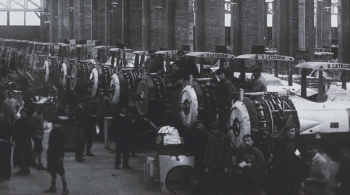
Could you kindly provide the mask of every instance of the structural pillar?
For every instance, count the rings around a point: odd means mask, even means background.
[[[129,13],[130,5],[130,0],[123,0],[122,3],[123,4],[122,7],[123,11],[122,12],[122,40],[126,47],[129,48],[130,42],[130,17]]]
[[[315,36],[314,17],[314,0],[306,0],[305,5],[305,10],[308,10],[305,13],[305,18],[307,18],[307,20],[305,20],[305,27],[306,31],[305,35],[306,43],[306,48],[308,52],[309,56],[309,61],[314,61],[314,57],[315,41]]]
[[[339,25],[338,23],[339,28],[338,35],[338,57],[339,57],[338,61],[342,63],[350,63],[350,54],[349,56],[350,50],[350,22],[350,1],[348,0],[339,0],[339,4],[338,8],[339,13],[338,17]]]
[[[150,29],[149,25],[150,19],[150,0],[142,0],[142,50],[149,50],[149,37]]]
[[[166,20],[165,27],[165,47],[169,49],[175,49],[175,8],[176,4],[175,0],[166,0],[165,3],[165,16]]]
[[[299,22],[298,45],[298,50],[300,51],[304,51],[306,50],[305,41],[305,0],[299,0]]]
[[[204,32],[204,17],[205,19],[204,12],[204,0],[195,0],[195,51],[204,51],[204,41],[205,37]]]
[[[276,39],[277,49],[277,54],[282,55],[289,55],[289,5],[289,0],[275,0],[276,4],[276,10],[275,15],[276,13],[276,27],[277,35]]]
[[[50,23],[50,33],[49,40],[50,38],[50,43],[56,43],[57,41],[57,24],[58,2],[56,1],[50,1],[49,4]]]
[[[242,20],[241,15],[242,5],[242,1],[240,0],[232,0],[232,3],[236,3],[232,8],[231,6],[232,11],[231,12],[232,16],[231,17],[231,29],[232,29],[231,33],[232,47],[231,47],[233,54],[237,56],[242,54],[242,40],[241,36],[242,28],[241,22]]]
[[[316,27],[316,42],[317,48],[321,48],[325,46],[330,47],[331,45],[331,13],[330,9],[326,9],[327,7],[331,8],[331,0],[325,0],[323,1],[317,1],[316,15],[317,20]]]

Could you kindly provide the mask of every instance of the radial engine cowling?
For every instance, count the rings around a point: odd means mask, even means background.
[[[282,133],[283,127],[287,124],[295,124],[299,129],[299,123],[297,113],[292,102],[288,100],[288,97],[282,97],[275,93],[270,93],[266,95],[248,95],[241,101],[235,102],[231,108],[228,121],[228,125],[229,129],[227,133],[231,141],[231,145],[235,148],[240,148],[242,143],[242,137],[246,134],[251,134],[255,139],[255,145],[260,146],[260,148],[264,154],[271,154],[273,145],[273,138]]]

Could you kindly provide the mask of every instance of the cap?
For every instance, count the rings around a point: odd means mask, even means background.
[[[60,118],[58,116],[54,116],[51,122],[53,123],[51,124],[60,124],[61,122]]]
[[[200,120],[198,120],[194,123],[195,125],[200,123],[203,124],[204,124],[204,121]]]
[[[219,124],[216,122],[212,122],[210,125],[211,130],[212,129],[219,130]]]
[[[183,50],[178,50],[177,53],[177,55],[184,54],[185,54]]]
[[[311,140],[312,141],[308,141],[305,145],[306,148],[311,148],[309,149],[314,148],[318,148],[318,145],[315,141]]]
[[[262,68],[261,67],[257,67],[255,66],[251,68],[248,70],[251,72],[262,72]]]
[[[103,92],[105,91],[101,88],[100,88],[96,91],[99,92]]]
[[[284,128],[283,127],[284,131],[290,130],[288,129],[296,128],[296,125],[292,124],[290,124],[286,125]]]

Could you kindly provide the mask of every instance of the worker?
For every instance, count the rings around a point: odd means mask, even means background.
[[[216,76],[219,81],[218,86],[218,100],[219,120],[220,128],[221,132],[226,133],[225,130],[227,120],[227,116],[229,116],[229,111],[231,107],[234,100],[234,95],[235,89],[232,83],[227,79],[226,80],[225,70],[220,68],[215,72]]]
[[[147,58],[142,66],[146,71],[146,72],[151,73],[157,73],[159,71],[163,70],[163,65],[160,61],[155,54],[155,50],[151,49],[150,51],[149,49],[149,55],[151,55]]]

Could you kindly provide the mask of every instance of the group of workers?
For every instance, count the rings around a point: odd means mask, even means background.
[[[103,142],[104,120],[105,117],[112,115],[111,102],[104,94],[104,89],[98,89],[98,96],[96,100],[97,107],[96,112],[92,112],[90,106],[86,98],[80,98],[78,105],[72,110],[67,105],[62,112],[55,115],[52,120],[52,129],[49,136],[47,164],[47,168],[43,165],[42,160],[44,129],[43,105],[37,104],[34,112],[32,104],[25,102],[24,108],[19,111],[21,117],[17,121],[17,113],[20,109],[20,105],[13,97],[13,91],[8,91],[8,97],[2,100],[0,118],[0,180],[9,180],[11,173],[11,143],[14,141],[16,148],[13,153],[13,164],[21,168],[16,174],[25,176],[30,174],[30,167],[48,171],[52,175],[51,187],[43,192],[50,193],[56,192],[56,174],[62,176],[63,190],[63,194],[69,194],[63,166],[64,150],[64,135],[60,125],[61,121],[56,115],[67,115],[76,125],[77,145],[75,155],[75,160],[80,163],[85,160],[84,156],[94,156],[91,151],[92,143],[94,138]],[[204,123],[197,121],[198,135],[195,137],[198,142],[194,150],[201,150],[206,147],[205,153],[202,151],[200,155],[196,155],[196,166],[204,177],[204,170],[208,167],[210,183],[213,185],[212,191],[221,190],[225,189],[223,175],[227,170],[230,161],[229,144],[228,138],[220,132],[228,114],[234,94],[234,85],[226,77],[226,71],[220,68],[216,73],[219,89],[218,101],[219,111],[219,123],[212,123],[211,129],[212,136],[209,136],[209,132],[204,129]],[[123,105],[114,113],[111,125],[108,127],[110,136],[116,143],[115,169],[120,169],[120,164],[126,169],[132,169],[129,165],[128,159],[134,143],[135,133],[140,126],[138,123],[138,118],[130,105]],[[180,50],[177,53],[178,58],[172,66],[173,74],[169,76],[174,81],[188,80],[191,74],[195,77],[199,77],[199,72],[195,63],[186,58],[184,51]],[[163,71],[163,61],[156,58],[154,49],[149,51],[150,56],[145,62],[143,66],[149,73]],[[266,91],[266,82],[261,75],[261,68],[256,68],[254,73],[252,84],[248,88],[252,91]],[[95,118],[99,128],[99,133],[96,137]],[[257,151],[256,159],[261,159],[260,155]],[[248,136],[244,139],[253,139]],[[203,141],[203,139],[208,139],[208,141]],[[33,141],[34,147],[31,146]]]

